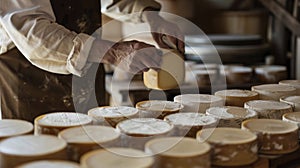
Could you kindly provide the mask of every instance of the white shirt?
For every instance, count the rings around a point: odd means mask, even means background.
[[[16,46],[28,60],[34,65],[44,70],[55,73],[64,74],[72,74],[81,76],[87,64],[87,60],[89,48],[93,42],[94,38],[86,34],[82,33],[77,34],[56,23],[56,19],[49,0],[0,0],[0,55],[7,52]],[[102,0],[102,13],[114,18],[126,21],[141,22],[140,17],[130,14],[143,11],[147,7],[160,8],[159,4],[153,0],[123,0],[116,3],[112,0]],[[119,17],[124,15],[127,14],[126,17]],[[110,4],[111,6],[107,8]]]

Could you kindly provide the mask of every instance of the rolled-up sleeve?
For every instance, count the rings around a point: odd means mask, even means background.
[[[6,32],[14,44],[32,64],[44,70],[55,73],[64,74],[68,74],[72,73],[80,77],[89,66],[87,60],[90,48],[95,38],[83,33],[78,34],[69,30],[55,22],[55,16],[52,10],[51,4],[49,0],[1,0],[0,9],[0,23],[2,27]]]

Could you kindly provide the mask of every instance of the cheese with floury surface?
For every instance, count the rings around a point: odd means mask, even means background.
[[[281,120],[283,115],[286,113],[293,112],[292,106],[288,104],[281,102],[270,100],[254,100],[245,103],[245,108],[254,110],[257,113],[258,117],[258,118],[275,119],[279,119]]]
[[[300,96],[300,80],[282,80],[284,81],[280,81],[279,84],[282,85],[286,85],[291,86],[295,88],[296,88],[297,92],[297,95]]]
[[[95,149],[104,148],[109,147],[114,145],[118,142],[120,135],[120,133],[113,128],[112,127],[100,126],[92,125],[88,125],[86,126],[69,128],[64,130],[59,133],[58,137],[64,140],[68,143],[68,150],[69,158],[70,160],[78,162],[81,156],[85,153]]]
[[[282,120],[288,122],[293,123],[298,125],[299,130],[298,135],[299,133],[299,140],[300,138],[300,112],[291,112],[293,113],[288,113],[284,114]]]
[[[210,168],[211,163],[210,162],[210,154],[211,149],[209,144],[205,142],[200,142],[193,138],[173,137],[166,138],[160,138],[154,139],[146,143],[145,148],[146,153],[154,155],[156,161],[155,163],[155,167],[162,168],[201,168]]]
[[[133,118],[138,117],[138,109],[132,107],[120,106],[112,107],[114,106],[106,106],[102,107],[99,107],[91,109],[88,111],[88,115],[92,117],[94,120],[94,124],[99,125],[103,125],[107,126],[109,125],[113,127],[114,127],[120,122],[125,120],[129,118]]]
[[[215,118],[211,116],[208,116],[204,114],[200,113],[178,113],[170,115],[169,115],[164,118],[164,120],[174,125],[174,131],[175,136],[182,136],[191,137],[195,138],[198,131],[205,128],[215,127],[217,124],[218,120]]]
[[[103,149],[92,151],[87,153],[82,157],[80,162],[82,168],[152,168],[154,163],[154,161],[153,157],[152,157],[140,150],[133,149],[129,148],[106,148],[108,149]]]
[[[263,85],[253,86],[251,89],[259,94],[259,99],[264,100],[274,100],[279,101],[280,98],[286,96],[292,96],[296,94],[296,89],[293,87],[284,85],[274,84],[265,84]]]
[[[296,112],[300,112],[300,96],[287,96],[289,97],[284,97],[280,98],[280,101],[291,105],[292,106],[294,111]]]
[[[231,127],[240,128],[243,121],[252,118],[257,118],[257,114],[254,110],[242,108],[242,107],[229,106],[225,106],[223,107],[214,107],[207,109],[206,114],[208,115],[216,118],[219,119],[218,126],[219,127]]]
[[[214,94],[217,96],[218,96],[222,97],[225,101],[225,105],[229,106],[233,106],[244,107],[244,103],[248,101],[255,100],[259,99],[259,96],[257,92],[247,90],[233,89],[231,90],[224,90],[218,91]]]
[[[54,112],[56,113],[51,113],[43,115],[40,116],[36,118],[34,122],[35,126],[35,134],[37,135],[42,134],[46,134],[57,135],[61,130],[72,127],[90,124],[92,123],[92,117],[88,116],[89,115],[79,113],[71,112]]]
[[[136,104],[136,108],[140,110],[141,117],[145,117],[162,119],[166,116],[170,114],[178,113],[182,108],[183,110],[183,105],[182,105],[179,103],[170,101],[156,100],[149,100],[145,101],[139,102]]]
[[[12,119],[2,119],[4,120],[0,120],[0,140],[14,136],[22,135],[27,134],[33,133],[33,124],[27,121]]]
[[[239,166],[248,165],[255,162],[258,158],[258,143],[256,135],[248,131],[243,130],[236,128],[227,128],[212,128],[200,130],[197,134],[197,140],[201,142],[205,141],[209,143],[212,147],[214,149],[213,152],[212,164],[216,166]]]
[[[182,103],[181,104],[185,107],[180,111],[187,112],[196,112],[205,113],[206,110],[211,107],[216,107],[223,106],[225,102],[222,98],[217,96],[205,94],[184,94],[182,95],[178,95],[174,97],[174,102]]]
[[[66,160],[67,158],[66,147],[67,145],[65,141],[54,136],[46,135],[35,136],[31,135],[23,135],[9,138],[2,141],[1,140],[0,147],[1,158],[0,165],[1,168],[11,168],[16,166],[30,161],[47,159],[51,159]]]
[[[39,161],[36,161],[24,164],[16,167],[17,168],[80,168],[80,165],[78,163],[74,162],[58,160],[43,160]]]
[[[183,57],[178,51],[174,50],[163,50],[164,53],[162,57],[162,61],[161,65],[160,70],[155,70],[151,69],[146,72],[143,73],[144,82],[145,86],[152,89],[163,90],[167,90],[171,89],[176,88],[185,81],[185,65]]]
[[[244,121],[242,124],[242,129],[247,130],[256,134],[257,134],[259,143],[260,144],[259,153],[264,154],[285,154],[290,153],[298,149],[299,148],[298,139],[298,127],[296,124],[285,122],[281,120],[269,119],[249,119],[251,120]]]

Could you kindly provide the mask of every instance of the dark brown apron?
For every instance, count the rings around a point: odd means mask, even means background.
[[[95,64],[91,67],[86,75],[82,77],[78,77],[71,75],[64,75],[47,72],[34,66],[16,49],[12,49],[7,53],[0,55],[0,80],[2,94],[1,95],[1,100],[2,118],[24,119],[24,120],[33,121],[35,117],[48,112],[65,111],[74,111],[84,113],[89,109],[98,106],[107,105],[105,90],[105,75],[103,65]],[[101,23],[100,6],[100,0],[51,0],[52,6],[58,22],[69,29],[78,33],[81,32],[93,34],[96,29],[100,27]]]

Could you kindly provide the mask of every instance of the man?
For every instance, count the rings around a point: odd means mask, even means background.
[[[100,0],[25,0],[0,0],[0,72],[2,114],[3,118],[16,118],[32,121],[35,117],[45,113],[56,111],[75,111],[84,113],[95,105],[108,105],[105,100],[104,69],[101,63],[122,64],[124,69],[130,72],[135,73],[148,70],[149,67],[159,67],[160,61],[160,52],[152,46],[138,41],[119,42],[115,43],[103,40],[95,31],[101,26],[100,15]],[[147,12],[160,9],[160,5],[153,0],[108,0],[110,5],[103,12],[113,17],[128,14],[126,19],[137,22],[149,22],[154,38],[161,47],[168,47],[162,40],[161,36],[166,35],[170,41],[177,45],[178,49],[183,53],[183,43],[175,37],[181,37],[177,27],[170,23],[163,20],[157,13]],[[78,79],[83,82],[73,87],[71,83]],[[95,73],[96,78],[91,79],[89,74]],[[163,32],[169,31],[174,37]],[[93,102],[93,96],[97,98],[97,102]],[[134,14],[137,11],[139,15]]]

